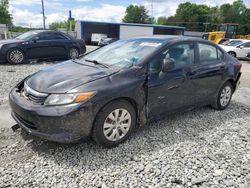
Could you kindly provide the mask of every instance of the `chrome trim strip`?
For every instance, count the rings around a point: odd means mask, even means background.
[[[38,92],[29,87],[25,82],[24,85],[24,92],[28,94],[30,94],[37,97],[46,97],[49,95],[47,94]]]

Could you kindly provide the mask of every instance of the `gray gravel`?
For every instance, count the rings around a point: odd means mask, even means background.
[[[7,65],[0,65],[0,105],[1,107],[6,106],[8,105],[7,101],[8,97],[8,94],[12,87],[24,78],[29,75],[49,65],[52,65],[52,63],[40,63],[34,64],[30,63],[32,64],[27,64],[16,66],[5,64]]]
[[[20,131],[13,133],[10,129],[4,128],[0,129],[0,187],[104,187],[202,187],[229,187],[250,188],[250,103],[234,98],[229,108],[223,111],[217,111],[207,107],[171,116],[159,122],[152,123],[137,130],[126,143],[112,149],[105,149],[98,146],[91,140],[77,144],[65,145],[48,142],[30,136]],[[13,84],[23,77],[22,75],[30,73],[48,65],[40,64],[39,65],[7,66],[1,66],[1,82],[0,93],[4,98],[1,106],[7,106],[6,98],[7,92]],[[242,92],[247,92],[242,87],[235,96],[242,96]],[[16,73],[5,73],[10,69],[16,69]],[[243,87],[250,87],[249,83]]]
[[[161,122],[157,122],[138,129],[126,143],[112,149],[105,149],[98,146],[91,140],[82,143],[69,145],[61,145],[37,139],[20,132],[14,133],[6,129],[1,130],[0,147],[1,156],[0,169],[0,187],[109,187],[201,187],[233,187],[250,188],[250,182],[250,108],[246,106],[233,102],[228,109],[222,112],[216,111],[209,108],[204,108],[176,115]]]

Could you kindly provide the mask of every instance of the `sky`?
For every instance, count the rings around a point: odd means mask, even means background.
[[[151,16],[152,12],[154,17],[165,16],[169,16],[174,15],[179,3],[183,3],[189,1],[193,3],[204,4],[212,6],[220,5],[224,3],[232,3],[232,0],[188,0],[184,1],[178,0],[44,0],[45,11],[46,17],[46,26],[54,22],[66,21],[68,19],[69,11],[70,9],[72,12],[72,16],[77,20],[100,21],[121,22],[124,16],[125,12],[127,6],[131,4],[138,5],[144,5],[149,11]],[[36,28],[42,27],[41,0],[9,0],[10,5],[9,8],[10,12],[12,15],[14,24],[20,26]],[[244,3],[250,8],[250,0],[244,0]],[[152,1],[153,3],[153,11],[152,10]]]

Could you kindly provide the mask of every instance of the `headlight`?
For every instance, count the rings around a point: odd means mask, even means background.
[[[44,104],[45,105],[62,105],[74,103],[80,103],[85,102],[92,98],[96,93],[97,92],[88,92],[84,93],[80,93],[64,94],[53,94],[49,95]]]
[[[4,44],[0,44],[0,51],[1,49],[3,45]]]

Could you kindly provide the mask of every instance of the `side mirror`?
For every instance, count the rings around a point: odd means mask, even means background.
[[[243,46],[238,47],[241,49],[242,49],[245,47]]]
[[[32,41],[35,43],[39,40],[39,37],[37,36],[35,37],[34,37]]]
[[[175,63],[174,59],[170,58],[166,58],[163,60],[162,71],[162,72],[166,72],[172,69],[174,69],[175,65]]]

